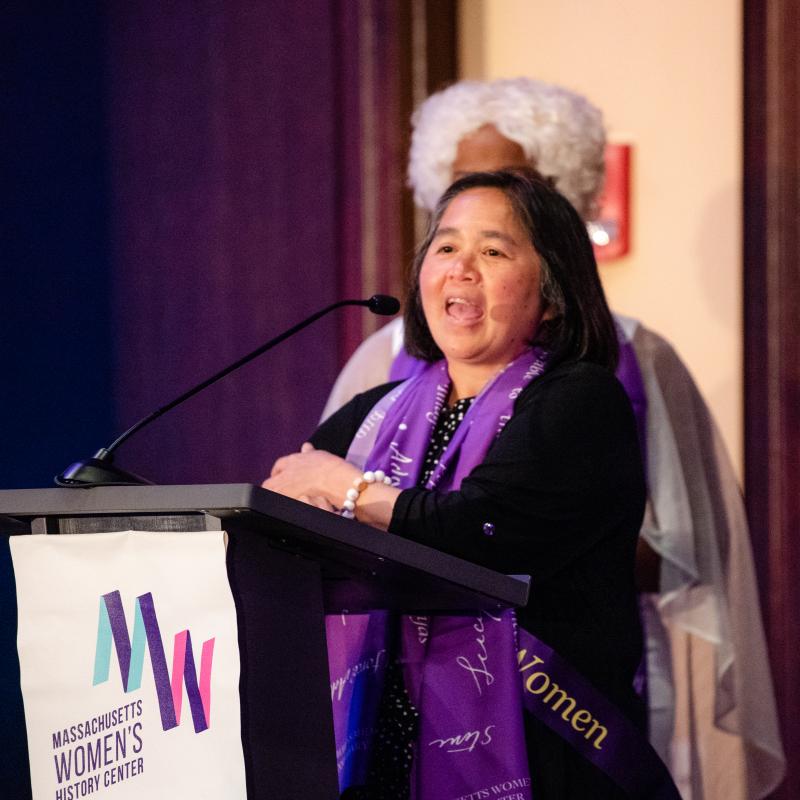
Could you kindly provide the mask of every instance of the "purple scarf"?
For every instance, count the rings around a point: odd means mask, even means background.
[[[422,711],[412,773],[411,796],[417,800],[467,796],[509,784],[526,800],[531,797],[522,715],[522,690],[516,663],[517,646],[513,611],[495,615],[479,612],[465,616],[402,617],[400,621],[401,658],[405,683],[412,703]],[[416,487],[436,421],[449,393],[451,385],[445,362],[438,362],[394,389],[375,406],[353,439],[346,459],[361,469],[383,469],[398,489]],[[369,759],[368,739],[377,721],[377,705],[383,685],[385,664],[369,671],[379,652],[387,653],[390,643],[384,638],[369,639],[366,633],[373,615],[360,615],[354,625],[352,616],[328,618],[328,637],[333,691],[335,731],[341,790],[364,781]],[[425,487],[445,491],[458,488],[465,476],[484,459],[487,451],[510,417],[516,399],[528,383],[544,371],[546,360],[543,351],[527,350],[496,376],[474,400]],[[353,682],[342,691],[342,675],[361,673],[359,685]],[[360,644],[369,641],[366,653]]]
[[[573,670],[527,631],[518,631],[513,610],[495,614],[480,612],[459,616],[405,616],[400,619],[400,659],[410,700],[421,712],[412,772],[411,800],[511,794],[525,800],[532,798],[523,727],[524,707],[552,727],[601,768],[639,796],[642,781],[650,791],[646,768],[626,779],[629,758],[621,760],[632,739],[643,737],[586,682],[575,684]],[[364,784],[390,647],[385,613],[328,617],[327,628],[337,755],[341,788]],[[438,362],[393,389],[371,411],[354,437],[346,459],[361,469],[382,469],[399,489],[416,486],[434,427],[451,388],[445,362]],[[514,402],[524,388],[546,369],[546,355],[540,350],[527,350],[495,377],[474,400],[425,487],[453,491],[483,458],[513,413]],[[554,698],[551,686],[569,687],[566,699]]]

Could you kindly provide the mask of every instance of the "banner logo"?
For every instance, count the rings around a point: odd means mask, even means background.
[[[197,674],[189,629],[175,633],[171,676],[168,671],[166,657],[151,592],[136,597],[133,635],[130,639],[120,592],[116,590],[100,596],[99,618],[94,669],[93,686],[106,682],[109,677],[112,642],[115,648],[124,692],[128,693],[140,689],[146,644],[149,652],[159,706],[163,730],[169,730],[180,725],[183,691],[185,684],[195,732],[200,733],[210,727],[210,684],[215,637],[202,644],[199,680]]]

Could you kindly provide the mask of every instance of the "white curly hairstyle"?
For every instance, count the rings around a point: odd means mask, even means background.
[[[584,219],[589,220],[597,213],[597,198],[603,186],[605,135],[601,112],[584,97],[559,86],[528,78],[517,78],[485,82],[465,80],[431,96],[421,104],[412,117],[413,130],[410,151],[408,175],[416,204],[430,211],[452,181],[452,167],[459,142],[467,135],[490,123],[504,136],[520,145],[526,157],[541,174],[554,180],[557,188],[573,205]]]

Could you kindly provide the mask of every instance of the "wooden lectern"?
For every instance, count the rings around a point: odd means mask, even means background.
[[[241,670],[240,690],[243,740],[248,793],[250,800],[281,800],[288,797],[335,800],[338,790],[324,621],[324,615],[382,609],[419,613],[496,609],[525,605],[528,592],[528,578],[507,576],[248,484],[173,486],[114,486],[68,489],[0,490],[0,532],[19,535],[88,533],[129,530],[168,531],[225,530],[229,535],[227,570],[237,611]],[[11,786],[11,776],[28,765],[0,759],[0,786]],[[4,724],[0,749],[8,755],[7,743],[25,734]]]

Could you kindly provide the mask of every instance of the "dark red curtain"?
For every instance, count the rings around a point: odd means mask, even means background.
[[[116,349],[115,398],[121,427],[125,427],[312,312],[340,298],[346,266],[358,269],[357,254],[342,247],[358,228],[359,173],[345,168],[358,161],[358,83],[353,81],[353,54],[358,52],[358,25],[341,24],[350,4],[316,0],[304,2],[144,2],[115,5],[109,14],[109,124],[112,204],[113,300]],[[277,455],[296,449],[313,428],[339,364],[338,321],[329,317],[168,414],[119,448],[117,462],[159,483],[260,481]]]

